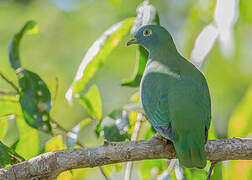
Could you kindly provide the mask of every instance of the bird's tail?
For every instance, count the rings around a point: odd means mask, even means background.
[[[187,168],[195,168],[193,167],[200,168],[204,168],[206,165],[205,145],[205,143],[204,136],[199,136],[201,135],[195,136],[190,135],[192,134],[183,134],[185,135],[179,137],[174,143],[175,148],[180,165],[181,165]]]

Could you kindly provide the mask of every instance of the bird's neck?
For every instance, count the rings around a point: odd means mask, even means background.
[[[161,46],[157,46],[153,48],[149,51],[149,61],[158,61],[158,62],[168,66],[171,68],[175,68],[178,64],[179,58],[179,54],[176,49],[175,44],[172,42]],[[160,48],[161,47],[163,48]]]

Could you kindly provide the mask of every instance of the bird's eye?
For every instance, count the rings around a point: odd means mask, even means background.
[[[146,36],[150,36],[152,34],[152,30],[150,29],[146,29],[143,31],[143,35]]]

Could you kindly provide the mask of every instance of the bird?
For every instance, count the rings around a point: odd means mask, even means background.
[[[137,44],[144,47],[149,53],[148,59],[140,85],[140,95],[143,108],[147,118],[154,128],[158,135],[173,142],[177,157],[181,166],[187,168],[196,168],[203,169],[206,165],[206,156],[205,147],[208,137],[208,130],[210,126],[211,118],[211,102],[209,90],[207,82],[202,72],[197,69],[193,64],[182,56],[178,51],[171,35],[165,28],[159,25],[144,25],[135,33],[134,38],[127,42],[127,46],[134,44]]]

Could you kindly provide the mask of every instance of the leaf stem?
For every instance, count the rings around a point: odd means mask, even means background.
[[[18,87],[11,81],[1,72],[0,71],[0,75],[4,81],[5,80],[12,88],[14,88],[17,94],[21,93],[20,92]]]

